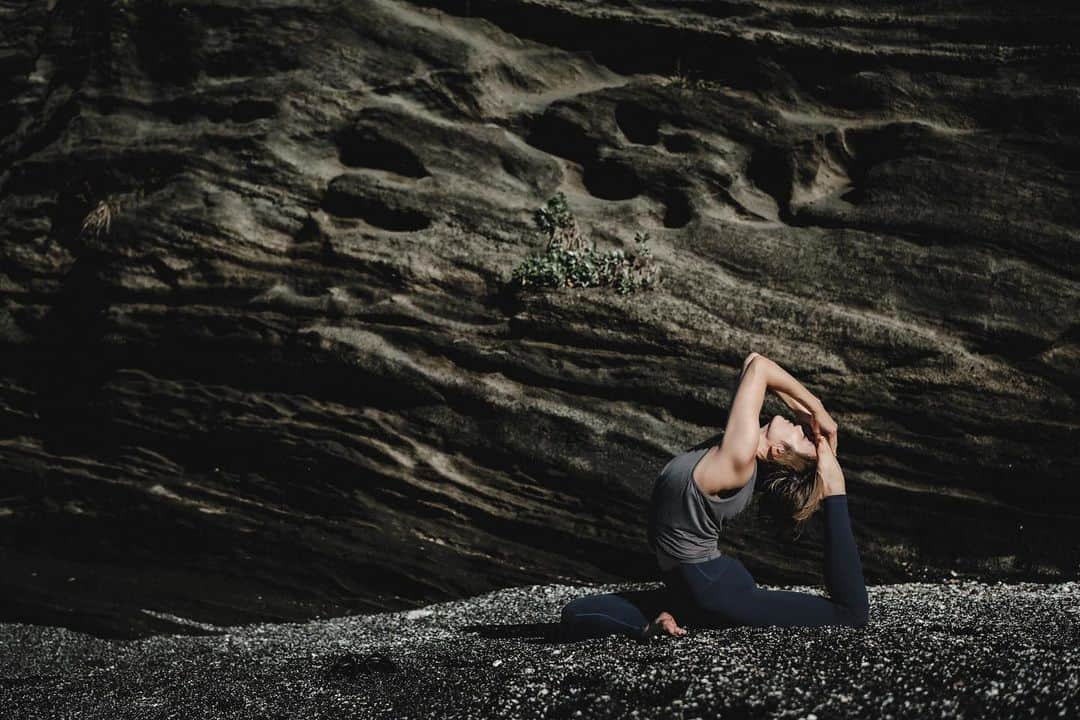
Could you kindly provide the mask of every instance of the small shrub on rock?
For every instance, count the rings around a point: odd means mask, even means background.
[[[606,252],[597,251],[595,242],[586,243],[568,206],[564,194],[559,192],[534,213],[534,221],[539,231],[546,236],[547,246],[544,252],[529,256],[512,273],[511,284],[515,287],[612,287],[620,294],[628,294],[640,289],[647,289],[656,286],[659,269],[648,246],[649,233],[637,232],[634,250],[617,249]]]

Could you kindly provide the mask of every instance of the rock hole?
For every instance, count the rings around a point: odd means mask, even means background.
[[[276,117],[278,113],[278,109],[275,102],[262,100],[245,100],[239,102],[232,106],[230,110],[231,119],[235,122],[242,123],[250,122],[261,119]]]
[[[635,144],[654,145],[659,141],[658,125],[659,121],[652,111],[635,103],[619,103],[615,109],[615,116],[616,122],[626,138]]]
[[[592,160],[596,155],[597,141],[587,136],[583,128],[566,118],[551,114],[545,114],[536,120],[525,139],[528,144],[551,154],[583,164]]]
[[[340,139],[340,161],[347,166],[388,170],[407,177],[418,178],[426,177],[430,174],[413,151],[401,143],[383,137],[372,128],[354,128]]]
[[[418,231],[430,226],[430,219],[419,212],[405,208],[393,208],[379,198],[364,197],[331,189],[324,198],[323,207],[328,213],[342,217],[358,218],[376,227],[391,231]]]
[[[693,213],[689,198],[686,192],[680,189],[670,189],[664,199],[666,207],[663,223],[666,228],[681,228],[686,226],[692,218]]]
[[[203,50],[207,45],[207,32],[202,22],[193,9],[156,3],[144,3],[136,6],[137,19],[133,41],[139,63],[149,77],[159,82],[183,85],[191,83],[202,71],[204,63]]]
[[[861,187],[855,187],[841,194],[840,199],[851,204],[855,204],[857,205],[863,203],[865,199],[865,190]]]
[[[746,169],[748,179],[776,200],[781,211],[788,206],[791,198],[794,175],[794,158],[787,148],[772,146],[763,146],[755,149],[752,153]]]
[[[633,169],[619,163],[608,161],[602,161],[586,166],[583,181],[586,188],[592,195],[598,198],[608,200],[624,200],[633,198],[640,194],[640,182]]]
[[[663,138],[663,145],[669,152],[676,153],[685,153],[690,152],[696,148],[696,142],[692,136],[681,133],[670,135]]]

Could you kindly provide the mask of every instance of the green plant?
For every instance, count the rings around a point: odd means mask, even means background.
[[[511,283],[517,287],[590,287],[611,286],[620,294],[629,294],[640,288],[644,289],[656,286],[658,270],[648,246],[649,233],[638,232],[635,236],[635,248],[629,251],[620,248],[606,252],[597,251],[594,241],[587,245],[566,202],[565,194],[559,192],[534,213],[534,221],[539,231],[547,235],[547,246],[544,252],[530,255],[512,272]]]

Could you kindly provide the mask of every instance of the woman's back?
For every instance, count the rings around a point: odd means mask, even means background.
[[[666,464],[655,480],[649,506],[648,533],[649,546],[656,554],[661,569],[665,571],[682,563],[702,562],[722,555],[716,545],[724,520],[742,511],[749,503],[756,483],[757,469],[756,465],[749,481],[735,493],[726,498],[705,494],[693,480],[694,470],[702,460],[715,446],[693,448],[677,455]]]

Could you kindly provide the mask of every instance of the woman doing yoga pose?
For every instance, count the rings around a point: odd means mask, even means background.
[[[654,483],[649,512],[648,537],[663,577],[665,591],[658,602],[665,609],[654,618],[624,593],[585,596],[571,601],[562,610],[560,628],[563,639],[575,639],[620,633],[645,641],[662,632],[678,636],[686,634],[669,609],[706,628],[739,625],[819,626],[828,625],[866,626],[870,606],[851,526],[843,473],[836,458],[837,426],[820,401],[776,363],[754,352],[744,362],[720,445],[708,443],[675,456],[663,467]],[[820,506],[824,517],[824,575],[829,597],[791,591],[760,589],[741,561],[718,551],[717,541],[723,521],[745,509],[758,482],[759,468],[766,476],[762,490],[784,500],[800,528]],[[776,393],[799,418],[798,426],[779,415],[760,428],[758,422],[767,389]],[[813,442],[805,435],[803,424],[812,432]]]

